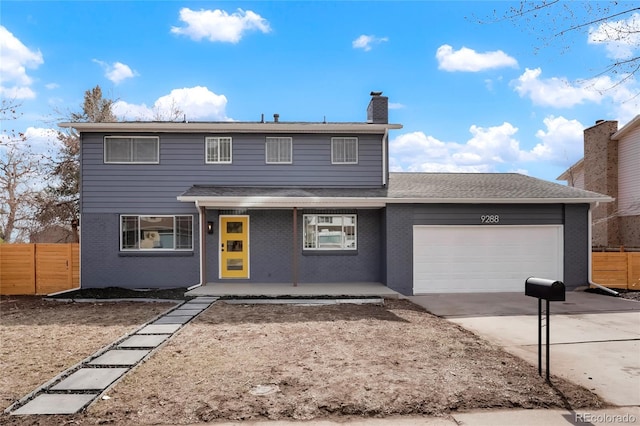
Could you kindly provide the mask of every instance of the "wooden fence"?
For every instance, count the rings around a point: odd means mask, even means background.
[[[0,244],[0,295],[39,295],[52,293],[79,287],[79,244],[75,243],[67,244]]]
[[[640,253],[636,252],[592,252],[592,277],[594,282],[609,287],[614,288],[634,290],[640,290]]]

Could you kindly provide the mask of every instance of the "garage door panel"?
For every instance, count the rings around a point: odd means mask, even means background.
[[[536,226],[414,226],[414,294],[445,292],[471,292],[524,291],[524,280],[532,275],[562,280],[562,226],[558,225]]]

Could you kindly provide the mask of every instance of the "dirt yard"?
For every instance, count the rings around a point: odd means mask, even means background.
[[[3,296],[0,300],[0,407],[2,411],[14,402],[66,369],[74,365],[93,353],[175,305],[171,303],[106,302],[102,303],[67,303],[55,301],[46,301],[39,297],[27,297]]]
[[[52,421],[67,424],[184,424],[227,420],[296,419],[362,417],[405,415],[445,416],[452,412],[483,408],[544,408],[548,407],[593,408],[605,406],[603,401],[587,390],[557,378],[552,378],[553,387],[537,376],[537,368],[493,346],[454,324],[434,316],[405,300],[386,300],[384,305],[295,306],[289,305],[232,305],[219,301],[189,324],[148,361],[137,368],[105,394],[110,398],[97,401],[84,414],[62,417],[0,418],[12,424],[47,424]],[[32,350],[7,360],[13,374],[2,383],[17,381],[17,371],[32,369],[19,360],[32,355]],[[58,320],[49,333],[76,320]],[[93,319],[95,325],[105,319],[98,313]],[[59,348],[72,349],[68,344],[59,344]],[[44,314],[40,322],[49,324]]]

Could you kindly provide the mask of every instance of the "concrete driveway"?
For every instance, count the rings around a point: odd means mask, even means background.
[[[613,404],[621,406],[640,406],[640,302],[579,291],[566,292],[566,302],[550,302],[550,374],[562,377],[588,388]],[[480,294],[439,294],[409,297],[410,300],[434,314],[448,319],[500,346],[509,352],[537,366],[538,301],[521,293],[485,293]],[[543,375],[545,365],[543,346]]]

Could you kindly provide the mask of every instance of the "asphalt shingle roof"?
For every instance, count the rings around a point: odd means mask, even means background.
[[[573,200],[577,202],[583,199],[587,202],[596,201],[609,201],[608,196],[514,173],[495,173],[491,174],[473,173],[390,173],[388,188],[314,188],[282,187],[231,187],[200,185],[195,185],[182,194],[183,197],[304,197],[337,198],[343,197],[354,198],[381,198],[390,200],[417,199],[427,202],[466,201],[472,202],[480,200],[488,201],[493,200],[544,200]]]

